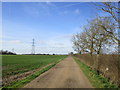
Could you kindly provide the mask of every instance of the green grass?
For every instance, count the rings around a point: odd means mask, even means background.
[[[75,60],[77,62],[84,73],[88,78],[91,83],[93,87],[98,88],[117,88],[117,85],[113,84],[114,83],[107,81],[109,80],[101,75],[98,75],[96,71],[92,70],[91,68],[84,64],[78,59],[75,57],[73,57]]]
[[[3,77],[13,75],[22,73],[38,68],[49,64],[52,63],[56,62],[66,57],[65,55],[3,55],[2,57],[2,61]]]
[[[12,82],[9,86],[2,87],[4,88],[2,89],[7,88],[19,88],[23,86],[31,81],[37,77],[41,74],[47,71],[51,68],[56,65],[56,63],[51,65],[50,65],[45,68],[41,69],[43,70],[38,71],[31,75],[22,80]]]

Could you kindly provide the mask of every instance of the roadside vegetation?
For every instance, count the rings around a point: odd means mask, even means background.
[[[98,88],[117,88],[117,85],[114,84],[106,78],[101,75],[98,75],[96,71],[92,70],[91,68],[84,64],[78,59],[75,57],[73,57],[76,62],[77,63],[78,63],[80,67],[89,80],[93,86],[93,87]]]
[[[119,86],[120,86],[120,80],[118,74],[119,70],[120,72],[119,65],[120,67],[119,54],[120,54],[119,49],[120,43],[119,32],[118,34],[120,27],[120,18],[119,20],[118,15],[120,12],[119,6],[118,8],[119,3],[115,2],[102,2],[100,3],[93,3],[99,11],[103,12],[107,15],[104,16],[100,14],[101,15],[95,15],[97,16],[87,21],[87,22],[88,23],[83,26],[81,31],[73,35],[71,39],[72,39],[73,47],[74,51],[76,51],[78,55],[75,56],[77,56],[87,65],[93,68],[94,68],[95,65],[95,68],[98,74],[104,73],[102,74],[109,79],[110,79],[114,82]],[[103,86],[105,85],[101,86],[99,87],[105,87]],[[109,85],[105,86],[108,87],[109,87]]]

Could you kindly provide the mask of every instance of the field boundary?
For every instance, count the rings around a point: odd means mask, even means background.
[[[73,57],[74,59],[79,66],[87,77],[93,86],[93,87],[98,88],[118,88],[117,85],[113,84],[114,83],[110,81],[102,75],[98,75],[96,71],[93,70],[88,66],[83,63],[77,58],[74,56]]]
[[[8,85],[12,82],[11,81],[13,82],[19,80],[25,79],[27,76],[31,75],[37,71],[41,70],[46,67],[54,63],[50,63],[50,64],[40,67],[36,69],[32,70],[19,74],[13,75],[9,77],[5,78],[3,78],[3,80],[2,84],[4,85],[6,83],[5,87],[6,86]],[[19,77],[20,77],[20,78],[19,79]]]
[[[40,70],[35,72],[31,75],[28,76],[24,79],[11,82],[10,85],[2,87],[2,89],[9,88],[20,88],[24,86],[26,84],[30,82],[37,77],[47,71],[53,67],[62,60],[65,60],[63,59],[65,58],[61,59],[54,63],[49,64],[51,65],[46,65],[46,67],[44,67]]]
[[[99,74],[101,74],[108,79],[113,82],[120,87],[120,78],[119,78],[120,76],[119,71],[120,73],[120,60],[119,62],[120,58],[120,55],[112,54],[91,54],[93,55],[87,54],[74,54],[73,56],[77,57],[80,61],[88,66],[94,70]]]

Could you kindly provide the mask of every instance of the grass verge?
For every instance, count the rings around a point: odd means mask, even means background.
[[[23,86],[31,81],[43,73],[47,71],[58,63],[59,62],[52,64],[46,67],[39,71],[37,71],[33,74],[29,76],[22,80],[15,81],[13,82],[8,86],[3,87],[2,89],[7,88],[19,88]]]
[[[77,63],[78,63],[80,67],[91,83],[93,87],[98,88],[118,88],[117,85],[113,84],[111,81],[107,81],[109,80],[101,75],[98,75],[96,71],[92,70],[91,68],[84,64],[78,59],[75,57],[73,57],[76,62]]]

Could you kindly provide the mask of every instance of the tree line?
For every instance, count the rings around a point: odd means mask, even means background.
[[[120,9],[118,8],[118,4],[120,3],[110,2],[103,2],[96,6],[99,7],[96,9],[102,10],[104,12],[109,14],[109,16],[98,16],[93,19],[88,21],[87,25],[84,26],[82,32],[79,32],[74,35],[73,34],[72,41],[73,45],[73,49],[79,53],[84,54],[82,53],[99,54],[107,53],[111,51],[111,53],[113,53],[118,54],[119,52],[118,47],[119,49],[120,43],[119,33],[120,25],[119,27],[120,23],[120,20],[118,16],[119,12],[120,14]]]
[[[9,51],[6,50],[6,51],[1,50],[0,53],[2,55],[16,55],[16,53]]]

